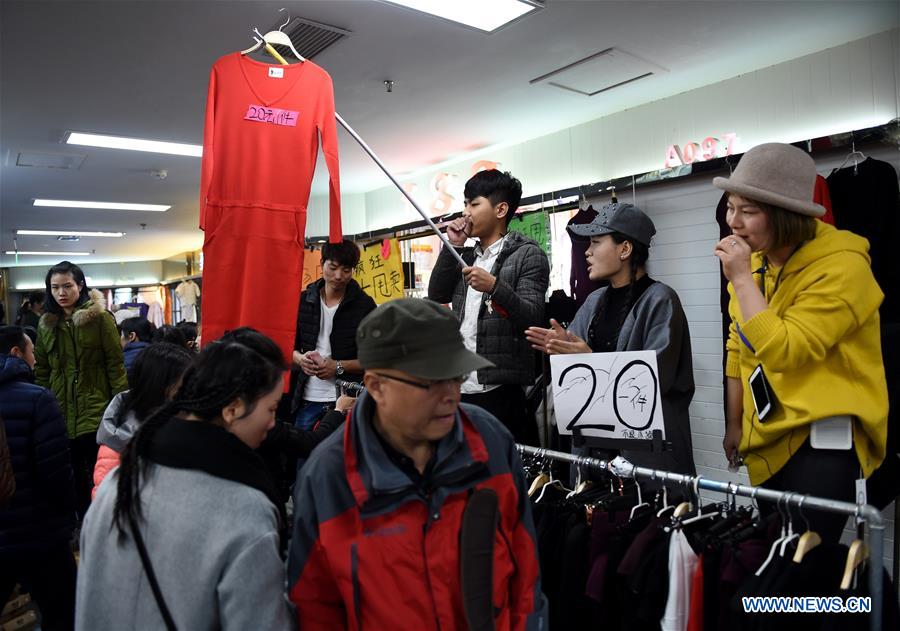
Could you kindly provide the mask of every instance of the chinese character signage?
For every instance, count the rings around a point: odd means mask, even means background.
[[[399,243],[398,239],[386,239],[382,242],[376,243],[362,249],[359,263],[354,271],[354,277],[364,291],[372,297],[378,305],[404,296],[404,280]]]
[[[532,212],[527,214],[514,216],[509,225],[509,230],[519,232],[525,236],[536,241],[541,248],[549,257],[550,253],[550,238],[549,223],[547,214],[543,212]]]

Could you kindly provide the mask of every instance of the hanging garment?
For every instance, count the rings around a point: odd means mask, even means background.
[[[218,60],[212,68],[208,94],[201,175],[200,226],[204,231],[204,301],[203,343],[218,339],[227,330],[242,326],[253,326],[275,340],[289,360],[293,347],[296,317],[302,285],[302,265],[307,206],[320,138],[330,177],[330,242],[341,241],[340,192],[336,125],[331,77],[321,68],[309,61],[289,66],[269,65],[234,52]]]
[[[690,602],[689,613],[686,627],[687,631],[703,631],[704,613],[704,553],[700,553],[692,580],[690,594]]]
[[[872,272],[885,295],[880,311],[882,323],[900,322],[900,269],[893,251],[900,239],[900,189],[897,172],[890,163],[868,158],[859,163],[833,172],[827,179],[830,191],[836,227],[856,233],[869,241]]]
[[[132,311],[136,311],[139,317],[147,318],[149,311],[149,305],[139,302],[130,302],[126,303],[119,303],[117,313],[128,310]],[[126,316],[122,318],[127,320],[127,317],[134,317],[132,316]],[[119,318],[117,317],[117,322],[119,322]]]
[[[676,529],[672,534],[669,544],[668,568],[669,574],[669,588],[665,611],[660,622],[662,631],[686,631],[691,601],[691,590],[693,578],[698,562],[698,557],[691,547],[682,529]]]
[[[822,221],[831,225],[835,225],[829,189],[827,181],[823,176],[817,174],[813,195],[813,202],[822,205],[825,209],[825,214],[820,218]]]
[[[138,289],[138,301],[149,306],[147,318],[154,326],[159,327],[165,324],[165,320],[161,296],[163,288],[159,286],[155,287],[147,287]]]
[[[196,304],[200,296],[200,290],[197,284],[192,280],[181,282],[174,290],[181,303],[181,319],[185,321],[195,323],[198,321]]]
[[[581,237],[573,235],[567,230],[566,232],[572,241],[571,254],[570,292],[576,303],[576,307],[580,307],[585,301],[590,293],[607,285],[608,281],[592,281],[589,277],[585,252],[590,242],[590,237]],[[599,214],[590,205],[587,209],[581,210],[568,221],[567,226],[586,224],[591,222]]]

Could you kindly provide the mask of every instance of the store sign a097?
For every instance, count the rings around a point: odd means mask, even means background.
[[[723,134],[722,140],[711,136],[706,138],[699,143],[695,142],[689,142],[681,146],[674,144],[667,147],[666,151],[665,168],[670,168],[732,155],[734,151],[734,147],[737,134],[733,133]]]

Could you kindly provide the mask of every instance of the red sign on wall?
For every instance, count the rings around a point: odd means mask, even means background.
[[[677,145],[671,145],[666,149],[665,168],[670,168],[682,165],[687,165],[720,157],[732,155],[737,134],[733,133],[723,134],[723,141],[711,136],[706,138],[700,143],[690,142],[681,147]]]

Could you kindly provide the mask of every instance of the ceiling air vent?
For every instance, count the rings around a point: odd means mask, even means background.
[[[611,47],[559,68],[531,80],[531,84],[541,83],[545,82],[554,87],[591,97],[657,74],[667,72],[667,70],[616,47]]]
[[[27,152],[19,152],[16,161],[16,166],[76,170],[80,169],[86,157],[86,154],[63,154],[49,153]]]
[[[280,24],[274,24],[271,30],[283,30],[291,40],[297,50],[304,58],[311,59],[341,39],[351,34],[351,31],[299,17],[294,17],[282,28]],[[286,47],[275,45],[276,50],[283,55],[290,55],[290,51]]]

